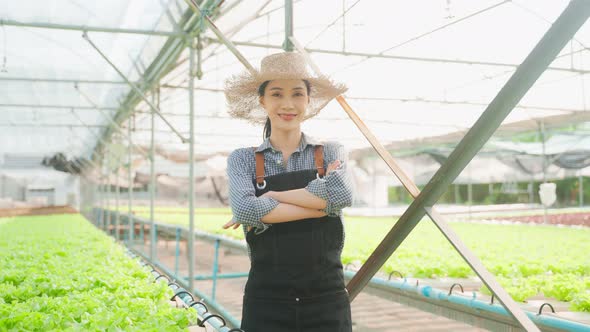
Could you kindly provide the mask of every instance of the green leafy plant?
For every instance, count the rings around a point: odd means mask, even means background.
[[[125,250],[79,215],[58,215],[54,216],[19,217],[0,223],[0,307],[0,331],[49,331],[53,330],[82,331],[108,330],[117,331],[183,331],[197,315],[193,310],[180,310],[169,306],[168,301],[173,291],[164,283],[155,283],[151,273],[125,254]]]

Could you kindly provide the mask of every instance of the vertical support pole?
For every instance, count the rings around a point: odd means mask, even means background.
[[[579,207],[582,208],[584,204],[584,193],[583,184],[584,178],[580,169],[579,174]]]
[[[472,215],[473,195],[473,185],[471,176],[469,176],[468,185],[467,187],[468,191],[468,220],[470,220],[472,219]],[[469,175],[471,175],[470,169],[469,171],[468,169]]]
[[[94,222],[95,217],[93,208],[96,202],[95,200],[98,194],[97,189],[97,184],[93,183],[93,182],[88,180],[85,176],[79,177],[91,185],[91,195],[90,200],[87,198],[83,198],[82,190],[80,190],[80,186],[82,185],[81,180],[78,186],[80,194],[80,210],[84,212],[85,217]]]
[[[532,176],[531,179],[528,185],[529,199],[529,204],[534,204],[534,179]]]
[[[105,181],[105,161],[104,154],[101,158],[100,185],[101,190],[100,203],[100,218],[97,225],[98,228],[101,229],[103,228],[105,217],[104,219],[105,201],[106,188]]]
[[[465,171],[467,172],[468,180],[467,189],[468,209],[468,220],[472,220],[472,215],[473,195],[473,182],[470,161],[464,170]]]
[[[96,188],[96,200],[93,204],[92,206],[94,213],[93,223],[97,226],[98,226],[99,220],[99,213],[98,213],[102,197],[102,191],[101,193],[102,183],[102,163],[100,166],[100,174],[98,177],[98,182]]]
[[[154,209],[155,187],[155,123],[155,112],[153,108],[151,110],[150,142],[150,186],[149,184],[150,192],[150,257],[153,262],[155,258],[155,243],[156,239],[154,220]],[[152,103],[156,103],[156,98],[160,99],[156,96],[156,89],[152,93]]]
[[[121,224],[119,207],[120,199],[120,176],[119,171],[121,163],[121,159],[117,157],[117,166],[115,169],[116,174],[115,175],[115,209],[116,213],[115,218],[115,238],[117,241],[120,240],[120,228]]]
[[[282,46],[285,51],[289,52],[293,52],[294,47],[290,39],[291,36],[293,36],[293,0],[285,0],[285,40]]]
[[[105,210],[107,214],[106,217],[106,222],[104,230],[108,235],[109,233],[109,228],[111,224],[110,202],[111,190],[111,183],[110,181],[111,177],[110,170],[110,166],[111,158],[109,149],[106,149],[107,158],[106,167],[107,183],[106,208]]]
[[[107,188],[106,179],[107,181],[106,172],[106,163],[104,163],[102,169],[102,175],[103,173],[102,180],[102,192],[103,194],[101,200],[101,218],[100,222],[99,229],[104,230],[106,226],[106,210]]]
[[[545,133],[545,129],[544,122],[542,119],[540,122],[540,133],[542,144],[542,167],[543,183],[547,183],[546,175],[547,163],[545,139],[546,141]],[[547,208],[548,207],[543,204],[544,212],[543,219],[543,223],[546,224],[548,223]]]
[[[128,129],[128,134],[127,132],[128,140],[128,228],[128,239],[132,248],[133,246],[134,236],[134,232],[135,228],[133,215],[132,211],[132,207],[133,193],[134,183],[132,175],[132,148],[133,144],[131,134],[132,136],[132,123],[131,118],[129,118]]]
[[[220,240],[216,238],[215,243],[215,250],[213,266],[213,270],[212,277],[213,281],[212,290],[212,300],[215,301],[216,288],[218,269],[218,258],[219,254]]]
[[[101,198],[101,219],[100,228],[101,230],[105,228],[106,220],[106,216],[105,212],[106,208],[107,189],[106,180],[107,182],[106,169],[106,151],[103,151],[101,173],[102,177],[101,182],[102,180],[102,192],[103,194]]]
[[[140,228],[140,233],[139,235],[141,239],[141,242],[142,248],[145,244],[145,234],[144,230],[145,228],[145,224],[146,223],[142,222]],[[143,248],[142,251],[144,250]]]
[[[455,204],[459,204],[461,200],[460,199],[460,189],[458,184],[454,184],[454,196]]]
[[[195,262],[194,243],[194,153],[195,133],[194,122],[195,118],[194,99],[194,80],[195,74],[194,70],[195,62],[195,49],[194,40],[189,40],[189,89],[188,88],[189,95],[189,185],[188,189],[189,213],[189,232],[187,242],[188,272],[189,291],[194,291],[194,266]]]
[[[377,170],[376,169],[376,158],[372,158],[372,197],[373,215],[377,217],[377,201],[376,192],[377,188],[376,175]]]
[[[157,262],[157,245],[158,235],[157,224],[153,223],[152,227],[150,231],[150,234],[154,234],[152,235],[152,239],[154,239],[154,242],[152,246],[153,250],[153,262]]]
[[[346,0],[342,0],[342,52],[346,52]]]
[[[178,227],[176,229],[176,233],[175,252],[175,260],[174,269],[175,277],[178,278],[179,261],[180,251],[180,241],[181,229],[182,228]]]

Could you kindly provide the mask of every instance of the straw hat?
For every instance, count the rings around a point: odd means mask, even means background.
[[[303,119],[308,119],[318,114],[321,109],[332,99],[345,92],[347,88],[342,84],[333,82],[325,76],[313,76],[308,71],[304,57],[300,53],[284,52],[270,55],[262,59],[260,71],[253,74],[246,72],[231,77],[225,81],[225,92],[230,114],[235,117],[245,119],[253,123],[265,124],[268,115],[259,102],[258,88],[265,81],[280,79],[304,79],[310,82],[311,86],[310,94],[310,101]]]

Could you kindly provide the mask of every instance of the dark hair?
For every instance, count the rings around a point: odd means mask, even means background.
[[[269,117],[267,117],[265,125],[263,131],[263,138],[265,139],[271,136],[271,123]],[[260,85],[258,89],[258,94],[260,97],[264,96],[266,87],[267,87],[271,80],[267,80]],[[309,81],[304,79],[303,81],[306,87],[307,93],[309,96],[311,89],[311,85]]]

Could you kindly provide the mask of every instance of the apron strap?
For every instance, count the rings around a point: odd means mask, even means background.
[[[315,164],[318,174],[319,177],[324,177],[325,171],[324,166],[323,149],[323,145],[317,145],[316,144],[314,154],[315,152],[314,160],[315,158]]]
[[[262,186],[264,183],[265,172],[264,171],[264,152],[255,152],[256,164],[256,181],[259,186]],[[314,156],[315,164],[317,171],[319,177],[324,177],[325,173],[324,165],[323,145],[315,145]],[[253,148],[255,151],[256,147]]]
[[[262,186],[264,183],[265,172],[264,171],[264,153],[262,152],[255,152],[256,162],[256,181],[259,186]],[[256,150],[256,146],[252,149]]]

